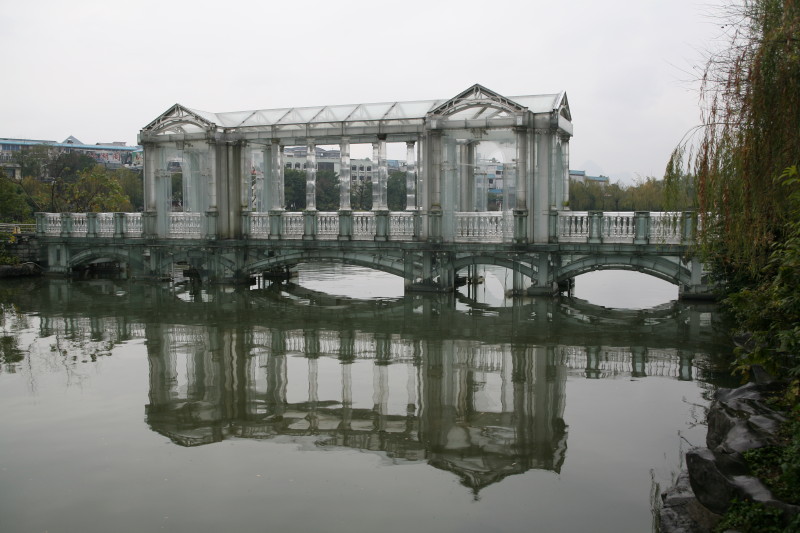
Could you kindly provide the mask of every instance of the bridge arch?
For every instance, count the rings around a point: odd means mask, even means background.
[[[561,266],[555,273],[554,282],[560,283],[584,273],[600,270],[625,270],[634,271],[646,274],[679,286],[689,285],[691,281],[691,271],[676,259],[654,256],[643,256],[605,255],[600,254],[584,256]]]
[[[369,268],[404,278],[407,278],[402,253],[388,253],[384,250],[380,253],[358,252],[343,252],[339,250],[311,250],[299,250],[258,260],[248,264],[246,270],[248,274],[257,274],[273,268],[290,267],[302,263],[312,262],[335,263],[345,264]]]
[[[103,259],[111,259],[129,265],[129,268],[135,269],[141,266],[141,258],[131,253],[131,248],[115,247],[111,248],[105,247],[103,248],[88,248],[73,254],[69,257],[68,265],[70,269],[73,269],[85,266]]]
[[[483,265],[489,265],[503,267],[513,271],[519,272],[524,275],[534,280],[536,272],[530,265],[520,261],[515,260],[506,256],[494,255],[476,255],[474,256],[467,256],[459,258],[452,262],[453,271],[457,272],[462,269],[470,266]]]

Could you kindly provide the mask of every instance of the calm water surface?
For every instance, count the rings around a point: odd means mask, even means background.
[[[279,531],[284,532],[500,531],[651,532],[654,495],[674,478],[686,447],[703,444],[706,398],[729,345],[717,333],[714,306],[676,303],[674,288],[624,273],[578,279],[574,298],[506,298],[503,269],[482,271],[483,284],[462,287],[456,295],[402,295],[402,281],[356,267],[304,266],[291,284],[263,289],[202,288],[108,281],[0,281],[1,328],[0,339],[0,531],[13,532]]]

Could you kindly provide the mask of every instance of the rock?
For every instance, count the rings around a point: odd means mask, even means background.
[[[663,504],[660,510],[660,533],[712,533],[721,519],[721,516],[711,512],[698,501],[691,487],[688,472],[683,471],[678,477],[674,486],[662,494],[662,500]]]
[[[691,486],[699,502],[714,513],[722,515],[726,512],[732,499],[757,501],[762,503],[773,499],[771,493],[757,478],[747,475],[730,475],[724,470],[725,460],[718,461],[717,454],[706,448],[696,448],[686,453],[687,467]]]
[[[752,476],[741,452],[777,443],[777,430],[786,419],[784,415],[770,409],[763,401],[764,396],[781,386],[766,374],[755,371],[756,382],[734,389],[720,389],[710,407],[708,417],[707,448],[695,448],[686,453],[687,470],[678,478],[675,486],[662,494],[663,505],[659,516],[663,533],[694,532],[704,533],[713,530],[734,499],[755,501],[781,511],[786,527],[800,511],[800,507],[776,500],[760,480]]]

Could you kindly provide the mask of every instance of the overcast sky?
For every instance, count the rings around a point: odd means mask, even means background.
[[[175,103],[210,112],[323,105],[450,98],[477,82],[505,96],[567,92],[574,123],[570,167],[629,183],[638,176],[662,176],[670,152],[699,121],[697,72],[720,32],[714,5],[723,0],[554,0],[482,1],[401,0],[394,2],[352,0],[287,2],[230,0],[224,1],[13,1],[2,0],[2,15],[3,84],[0,90],[0,137],[63,140],[71,134],[85,143],[120,141],[135,144],[138,131]]]

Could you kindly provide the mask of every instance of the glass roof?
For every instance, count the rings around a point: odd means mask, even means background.
[[[281,127],[292,127],[301,125],[349,123],[353,125],[392,122],[407,123],[411,121],[421,122],[433,111],[444,114],[444,118],[490,118],[509,115],[524,109],[535,114],[551,112],[563,106],[567,106],[565,93],[504,97],[477,84],[450,100],[430,100],[357,104],[253,110],[216,113],[186,108],[177,104],[150,124],[144,130],[165,132],[169,131],[186,133],[199,132],[214,126],[226,129]]]

